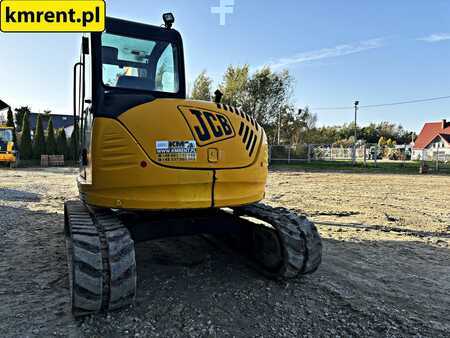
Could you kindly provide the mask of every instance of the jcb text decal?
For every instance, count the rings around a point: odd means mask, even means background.
[[[199,146],[203,146],[235,137],[235,132],[230,120],[226,115],[215,112],[207,111],[200,109],[184,107],[180,107],[185,118]]]

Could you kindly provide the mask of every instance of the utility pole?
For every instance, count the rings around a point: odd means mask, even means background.
[[[354,116],[354,135],[353,154],[353,158],[352,160],[354,166],[356,163],[356,151],[357,133],[357,115],[359,103],[359,101],[355,101],[354,106],[355,115]]]
[[[301,108],[299,108],[298,111],[298,117],[302,117],[301,116],[303,112],[303,109]],[[297,142],[299,142],[300,141],[301,129],[302,128],[300,124],[299,129],[299,138]],[[307,144],[307,141],[304,137],[303,141],[304,143],[306,142]]]

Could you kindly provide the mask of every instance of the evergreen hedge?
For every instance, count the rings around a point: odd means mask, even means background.
[[[34,135],[33,144],[33,158],[37,160],[40,160],[41,156],[46,154],[46,145],[44,131],[42,123],[41,114],[37,115],[36,128]]]
[[[31,136],[29,122],[29,115],[30,114],[27,113],[23,114],[22,127],[21,126],[22,133],[20,145],[20,155],[21,159],[26,160],[31,160],[33,155],[32,146]]]
[[[56,155],[57,153],[57,147],[55,135],[52,118],[50,117],[48,124],[47,132],[46,145],[47,154],[50,155]]]
[[[56,151],[58,155],[64,155],[64,156],[66,160],[70,159],[70,156],[68,147],[66,134],[64,129],[61,129],[58,133],[56,144]]]

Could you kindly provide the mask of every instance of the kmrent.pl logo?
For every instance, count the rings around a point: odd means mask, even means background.
[[[0,29],[4,32],[99,32],[104,30],[105,26],[105,15],[106,9],[104,0],[65,0],[61,1],[51,0],[4,0],[0,2]]]

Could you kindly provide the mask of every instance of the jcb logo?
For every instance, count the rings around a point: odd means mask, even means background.
[[[230,121],[226,115],[215,112],[206,111],[199,109],[184,107],[180,107],[185,118],[199,146],[203,146],[225,140],[235,136],[235,131]]]

